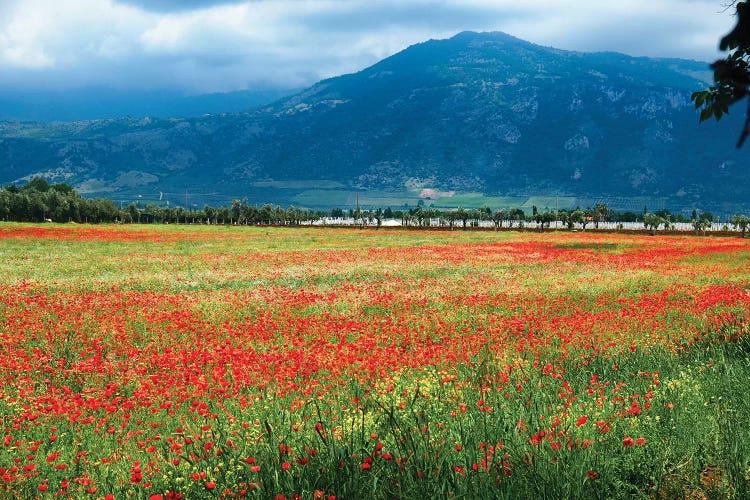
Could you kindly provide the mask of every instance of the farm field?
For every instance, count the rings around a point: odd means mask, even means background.
[[[569,233],[474,232],[193,226],[109,226],[1,224],[0,235],[0,498],[305,498],[748,498],[750,494],[750,240],[736,238]]]

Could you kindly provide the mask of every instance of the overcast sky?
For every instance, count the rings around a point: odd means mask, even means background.
[[[0,0],[0,88],[71,88],[95,86],[129,89],[172,89],[186,93],[216,92],[274,86],[297,88],[331,76],[358,71],[413,44],[432,38],[447,38],[461,31],[502,31],[539,44],[580,51],[612,50],[638,56],[677,57],[709,61],[716,58],[718,39],[734,26],[733,11],[722,12],[724,0],[265,0]]]

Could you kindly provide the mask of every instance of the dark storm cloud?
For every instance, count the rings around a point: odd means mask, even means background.
[[[360,32],[375,31],[387,27],[408,26],[441,30],[462,31],[485,25],[490,18],[494,26],[501,25],[510,20],[527,18],[534,13],[523,6],[510,6],[501,12],[489,5],[468,6],[457,4],[435,2],[431,3],[422,2],[416,3],[394,3],[384,8],[376,2],[353,2],[339,11],[314,12],[305,16],[304,23],[310,30],[325,32]]]

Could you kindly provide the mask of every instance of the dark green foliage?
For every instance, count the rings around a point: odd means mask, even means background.
[[[49,184],[44,178],[34,178],[20,188],[12,185],[0,190],[0,220],[26,222],[114,222],[121,215],[111,199],[88,199],[80,197],[72,187],[66,184]]]
[[[724,115],[729,113],[730,106],[745,98],[750,89],[750,6],[747,2],[738,2],[736,6],[737,24],[733,30],[720,40],[720,50],[730,52],[725,59],[718,60],[710,66],[714,71],[714,80],[715,84],[706,90],[694,92],[691,96],[696,108],[701,109],[700,121],[704,121],[714,117],[718,122]],[[744,125],[737,145],[737,149],[742,146],[750,133],[750,103],[749,104]]]

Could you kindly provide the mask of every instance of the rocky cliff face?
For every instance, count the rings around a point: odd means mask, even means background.
[[[733,144],[740,127],[740,116],[699,126],[689,93],[706,86],[707,64],[689,61],[636,58],[610,53],[582,54],[541,47],[501,33],[462,33],[452,38],[415,45],[358,73],[323,81],[303,92],[251,113],[168,120],[130,119],[54,124],[0,124],[0,183],[40,174],[54,181],[67,181],[87,193],[120,197],[192,190],[228,197],[250,196],[253,200],[314,205],[340,205],[349,192],[377,193],[382,200],[401,200],[424,192],[481,193],[487,196],[555,196],[604,199],[616,206],[618,199],[659,198],[668,204],[730,210],[748,206],[750,174],[743,151],[735,152]]]

